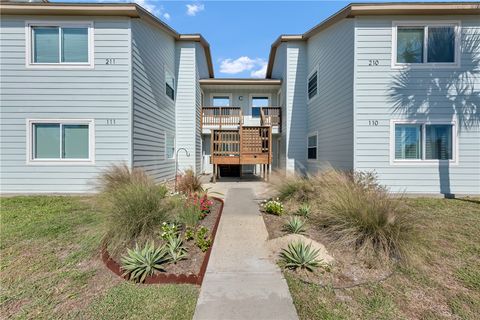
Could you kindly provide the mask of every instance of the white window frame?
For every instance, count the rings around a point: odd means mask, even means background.
[[[308,74],[307,81],[307,91],[306,93],[308,102],[315,100],[319,95],[319,67],[318,65]],[[312,97],[311,98],[309,97],[308,86],[310,78],[315,74],[315,71],[317,74],[317,87],[316,94]]]
[[[175,159],[176,145],[176,136],[172,132],[164,131],[165,144],[164,145],[164,159],[167,160],[173,160]],[[168,157],[167,152],[167,144],[168,136],[174,137],[173,138],[173,155],[172,157]]]
[[[26,119],[27,145],[26,163],[32,165],[86,165],[90,164],[91,165],[95,164],[95,119]],[[43,159],[36,159],[33,154],[34,146],[33,128],[34,124],[60,124],[60,144],[62,144],[61,133],[61,125],[67,124],[68,125],[89,125],[89,159],[65,159],[61,158]]]
[[[26,68],[51,69],[94,69],[94,25],[93,21],[54,21],[38,20],[36,21],[26,21],[25,23],[26,55],[25,53]],[[88,28],[88,62],[82,63],[61,62],[61,58],[58,63],[37,63],[33,62],[33,46],[32,27],[84,27]],[[62,45],[60,41],[58,45]],[[60,52],[61,54],[61,48],[59,48]]]
[[[164,92],[166,97],[172,101],[175,101],[176,99],[176,92],[177,94],[176,85],[176,79],[173,72],[171,72],[169,68],[165,66],[164,67],[164,71],[165,77],[164,82],[165,88]],[[173,89],[174,93],[173,95],[173,99],[169,96],[168,96],[166,91],[167,87],[167,75],[171,77],[173,80]]]
[[[259,93],[252,93],[254,94],[249,94],[249,110],[250,114],[249,114],[253,119],[253,98],[268,98],[268,103],[267,107],[273,106],[272,105],[272,98],[270,93],[263,93],[265,94]],[[261,114],[258,118],[259,119],[261,118]],[[255,119],[257,119],[256,117]]]
[[[214,104],[213,101],[215,97],[228,97],[229,99],[229,107],[233,107],[232,104],[233,100],[233,96],[232,93],[211,93],[210,96],[210,103],[213,108]]]
[[[392,21],[392,44],[391,65],[393,69],[414,68],[457,68],[461,66],[461,52],[460,48],[461,42],[461,22],[458,20],[433,20],[413,21],[407,20],[409,21]],[[428,27],[440,27],[442,26],[450,26],[454,27],[455,39],[455,54],[453,63],[448,62],[440,63],[439,62],[431,63],[427,62],[428,50]],[[423,60],[425,62],[419,63],[397,63],[397,33],[398,27],[424,27]]]
[[[452,165],[458,165],[459,161],[458,156],[459,152],[458,139],[458,128],[456,120],[438,120],[434,121],[424,120],[399,120],[395,119],[390,121],[390,165],[423,165],[432,166],[447,162]],[[421,159],[395,159],[395,124],[406,124],[421,125]],[[426,125],[452,125],[452,159],[448,160],[432,159],[426,159]]]
[[[316,131],[314,132],[312,132],[307,135],[307,144],[306,157],[308,162],[316,162],[318,159],[318,132]],[[308,142],[309,144],[309,138],[315,136],[316,136],[316,147],[315,145],[316,150],[315,159],[309,159],[308,154],[308,149],[314,147],[309,147]]]

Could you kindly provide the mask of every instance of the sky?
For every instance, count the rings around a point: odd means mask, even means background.
[[[303,33],[349,4],[349,1],[198,1],[124,0],[115,1],[105,0],[64,0],[60,2],[136,2],[175,29],[178,33],[201,33],[210,44],[215,75],[219,78],[264,78],[271,45],[280,34],[296,34]],[[365,0],[359,2],[375,2]],[[401,2],[393,0],[387,2]]]

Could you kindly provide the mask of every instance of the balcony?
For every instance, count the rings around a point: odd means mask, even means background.
[[[243,117],[241,108],[237,107],[202,107],[202,128],[221,129],[226,127],[229,128],[237,128],[242,125],[243,121]]]
[[[257,120],[257,123],[252,125],[268,126],[272,128],[272,133],[279,133],[281,130],[281,107],[265,107],[260,110],[260,119],[251,118],[251,116],[244,116],[240,107],[202,107],[202,131],[209,134],[211,129],[237,129],[245,124],[245,117],[249,118],[247,124],[253,120]]]

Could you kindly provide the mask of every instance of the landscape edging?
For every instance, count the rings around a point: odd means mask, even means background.
[[[210,256],[215,240],[217,231],[223,210],[224,202],[221,198],[215,197],[210,197],[213,199],[220,202],[219,214],[218,215],[214,226],[211,232],[212,243],[205,255],[199,271],[197,274],[174,274],[158,273],[152,276],[146,277],[144,284],[192,284],[201,285],[207,268]],[[123,272],[119,263],[112,259],[107,250],[104,247],[101,252],[102,260],[107,268],[115,274],[127,280],[128,280],[128,276],[123,276]]]

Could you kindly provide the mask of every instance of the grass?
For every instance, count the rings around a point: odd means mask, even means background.
[[[93,319],[118,319],[125,318],[136,319],[190,319],[193,314],[198,294],[198,287],[188,285],[139,285],[125,282],[106,269],[100,261],[99,251],[104,231],[105,215],[99,212],[93,204],[93,199],[89,197],[75,197],[32,196],[22,197],[0,198],[2,216],[0,248],[1,252],[0,277],[0,313],[4,318],[32,319],[49,319],[70,318]]]
[[[334,289],[303,282],[293,273],[285,273],[296,306],[301,319],[435,319],[476,319],[480,313],[480,243],[477,238],[480,233],[480,202],[473,200],[468,201],[424,198],[402,200],[409,210],[418,218],[420,231],[419,246],[412,252],[415,258],[410,264],[398,266],[393,275],[384,281],[346,289]]]

